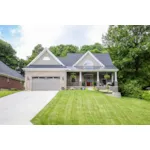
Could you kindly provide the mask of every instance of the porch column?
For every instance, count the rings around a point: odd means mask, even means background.
[[[82,72],[79,72],[79,86],[82,86]]]
[[[115,72],[115,86],[118,86],[117,76],[117,72]]]
[[[97,86],[99,86],[99,72],[97,72]]]
[[[112,73],[111,76],[111,81],[113,84],[114,80],[114,73]]]

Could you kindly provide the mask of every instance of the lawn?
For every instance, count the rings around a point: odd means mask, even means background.
[[[18,92],[19,91],[15,91],[3,90],[5,91],[0,91],[0,98],[14,93]]]
[[[150,125],[150,102],[144,101],[146,100],[142,100],[131,98],[119,98],[108,96],[97,91],[90,91],[84,90],[86,91],[78,90],[67,90],[65,91],[60,91],[42,110],[30,121],[34,124],[39,125],[95,125],[136,125],[134,124],[141,125]]]

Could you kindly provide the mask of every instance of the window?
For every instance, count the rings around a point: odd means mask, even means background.
[[[60,77],[54,77],[54,79],[60,79]]]
[[[39,79],[45,79],[45,77],[39,77]]]
[[[32,79],[38,79],[38,77],[32,77]]]
[[[51,59],[47,56],[46,56],[42,59],[46,61],[49,60]]]
[[[85,61],[83,65],[85,67],[83,68],[89,69],[93,68],[93,62],[89,60],[88,60],[86,61]]]

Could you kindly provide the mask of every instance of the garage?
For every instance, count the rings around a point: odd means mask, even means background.
[[[32,77],[32,90],[35,91],[39,91],[54,90],[60,90],[60,77],[53,76],[55,77]]]

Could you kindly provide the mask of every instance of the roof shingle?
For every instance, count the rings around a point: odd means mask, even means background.
[[[22,80],[24,80],[24,77],[16,71],[10,68],[5,64],[1,61],[0,62],[0,75],[8,75],[9,77],[16,78]]]

